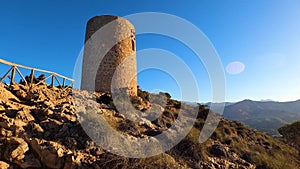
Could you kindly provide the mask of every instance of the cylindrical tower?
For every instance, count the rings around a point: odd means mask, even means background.
[[[136,43],[134,26],[128,21],[122,18],[115,16],[103,15],[105,16],[97,16],[89,20],[87,24],[83,59],[82,74],[81,89],[86,90],[110,93],[112,92],[112,82],[117,88],[127,89],[128,94],[133,95],[137,95],[136,58]]]

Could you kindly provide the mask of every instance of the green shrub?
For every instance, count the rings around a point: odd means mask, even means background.
[[[40,82],[41,81],[45,80],[46,76],[43,74],[40,75],[40,76],[36,78],[34,75],[33,79],[33,83],[36,84]],[[31,75],[27,76],[26,75],[25,79],[27,82],[28,83],[32,82],[31,81]],[[22,78],[19,83],[23,85],[25,85],[25,82]]]

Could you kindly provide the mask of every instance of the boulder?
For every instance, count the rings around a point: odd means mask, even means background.
[[[33,122],[34,121],[32,121],[28,123],[26,127],[24,127],[25,131],[31,135],[29,136],[32,136],[40,138],[42,137],[44,133],[44,129],[38,124]]]
[[[28,154],[30,155],[26,155],[24,159],[20,161],[19,161],[14,162],[22,168],[22,169],[33,168],[40,168],[42,167],[40,161],[32,154]]]
[[[216,144],[214,145],[212,145],[210,149],[210,152],[213,156],[218,157],[227,157],[228,155],[227,151],[226,150],[222,145]]]
[[[23,100],[27,100],[28,99],[27,95],[28,96],[27,94],[28,93],[22,90],[18,90],[16,91],[16,95],[19,99]]]
[[[60,145],[56,143],[43,140],[36,139],[33,139],[29,140],[31,146],[35,153],[37,153],[40,159],[42,164],[49,168],[55,169],[59,169],[63,167],[64,163],[64,155],[65,151]]]
[[[40,124],[43,129],[47,131],[47,130],[50,131],[48,130],[54,131],[58,131],[61,127],[63,123],[57,120],[53,119],[50,119],[49,117],[49,119],[42,121]]]
[[[70,136],[70,129],[72,126],[72,124],[68,123],[64,123],[62,126],[62,127],[59,131],[55,136],[57,138],[62,138],[60,137],[65,138],[69,136]]]
[[[0,84],[0,99],[2,102],[6,102],[10,100],[14,100],[18,101],[19,99],[14,95],[12,95],[14,94],[5,88],[9,87],[3,84]]]
[[[10,169],[13,167],[9,167],[11,166],[7,163],[3,161],[0,161],[0,168],[3,169]]]
[[[30,111],[31,110],[27,108],[23,108],[22,110],[17,113],[16,118],[17,119],[21,120],[26,123],[31,122],[29,121],[33,121],[36,119],[31,115]]]
[[[11,137],[13,134],[13,132],[9,130],[3,129],[5,128],[0,128],[0,136],[3,137]]]
[[[42,115],[47,116],[53,115],[53,113],[54,113],[51,109],[47,108],[45,109],[44,109],[40,112]]]
[[[62,113],[61,116],[64,120],[65,121],[72,122],[76,122],[77,120],[77,119],[76,115],[73,115]]]
[[[25,157],[25,153],[29,150],[28,144],[21,138],[11,137],[13,138],[7,138],[6,143],[6,147],[7,145],[6,151],[4,153],[4,158],[9,161],[11,162],[16,161],[20,161]]]
[[[74,156],[73,155],[69,155],[67,156],[66,156],[64,168],[62,169],[77,169],[78,168],[75,162]]]
[[[10,130],[12,130],[14,125],[14,119],[9,118],[4,114],[0,114],[0,127],[3,128]]]

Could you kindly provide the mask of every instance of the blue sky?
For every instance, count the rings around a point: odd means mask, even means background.
[[[124,16],[139,12],[162,12],[178,16],[187,20],[195,25],[204,32],[214,46],[219,55],[226,73],[226,101],[237,101],[245,99],[252,99],[256,100],[269,99],[280,101],[287,101],[300,99],[300,56],[300,2],[296,0],[233,0],[229,1],[217,0],[213,1],[209,0],[171,1],[172,0],[156,1],[135,0],[127,1],[122,0],[116,1],[81,1],[77,0],[71,1],[35,1],[31,0],[25,1],[3,1],[0,6],[0,58],[14,62],[53,71],[72,77],[75,62],[84,43],[85,27],[87,20],[93,16],[106,14]],[[137,50],[149,48],[160,48],[176,54],[182,58],[192,70],[197,79],[199,87],[199,102],[211,101],[211,89],[208,75],[202,64],[193,62],[194,53],[181,43],[173,39],[155,35],[142,35],[137,37]],[[154,70],[148,70],[138,75],[138,83],[145,90],[151,91],[158,89],[169,92],[176,98],[180,99],[179,87],[171,77],[164,73]],[[226,72],[226,65],[237,61],[242,63],[246,66],[243,72],[234,75]],[[0,67],[1,75],[5,73],[4,68]]]

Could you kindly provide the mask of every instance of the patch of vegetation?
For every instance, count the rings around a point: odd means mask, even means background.
[[[298,121],[291,124],[288,124],[282,127],[278,130],[281,135],[283,136],[283,140],[290,145],[294,147],[299,150],[299,155],[300,153],[300,121]]]
[[[291,124],[284,125],[284,126],[278,129],[279,133],[282,135],[283,135],[284,138],[291,139],[295,139],[299,137],[300,139],[300,121],[296,121],[298,122],[295,122]]]
[[[41,81],[45,80],[46,76],[43,74],[42,74],[36,78],[34,75],[32,83],[33,82],[35,84],[39,83]],[[27,82],[28,83],[32,82],[31,81],[31,75],[27,76],[26,75],[25,79]],[[23,85],[25,85],[25,82],[22,78],[19,83]]]
[[[148,102],[149,102],[149,98],[150,94],[149,92],[143,91],[138,85],[137,94],[137,95],[143,99],[143,101]]]
[[[101,103],[107,105],[112,108],[115,108],[113,101],[113,100],[110,94],[104,94],[102,95],[98,98],[96,99],[98,103]]]

